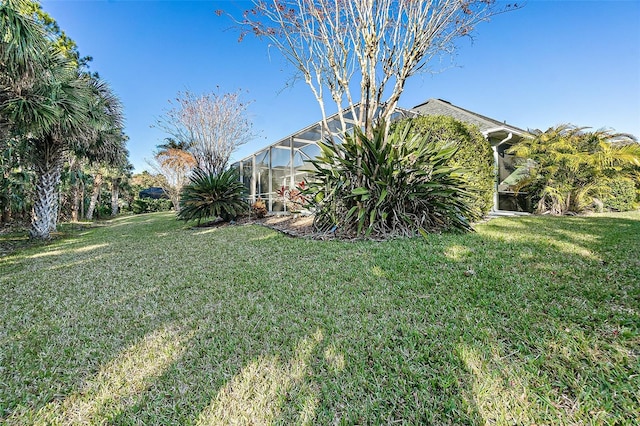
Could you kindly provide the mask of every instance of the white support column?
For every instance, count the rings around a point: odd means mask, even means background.
[[[294,141],[293,137],[290,137],[290,189],[292,190],[294,189],[296,184],[295,179],[295,169],[294,164],[295,156],[294,145]]]
[[[498,146],[492,146],[493,155],[494,159],[494,178],[495,180],[493,198],[493,211],[496,212],[499,210],[499,185],[500,181],[499,172],[500,172],[499,165],[499,155],[497,150]]]
[[[269,147],[268,152],[268,212],[272,212],[273,207],[272,186],[272,153],[273,147]]]
[[[257,178],[256,159],[256,155],[254,154],[251,159],[252,163],[252,177],[250,186],[251,196],[252,203],[255,203],[257,199],[257,195],[256,191],[257,185]]]

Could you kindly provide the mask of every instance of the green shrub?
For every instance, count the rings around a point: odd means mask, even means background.
[[[635,199],[637,204],[640,205],[640,166],[637,166],[635,169],[630,172],[630,176],[634,183],[635,187],[635,192],[636,196]]]
[[[173,205],[171,200],[165,199],[140,198],[135,200],[131,206],[131,210],[134,214],[151,213],[151,212],[168,211],[172,209]]]
[[[518,182],[518,190],[528,192],[536,203],[536,212],[560,215],[570,213],[579,213],[589,209],[593,203],[593,196],[603,201],[603,207],[610,209],[629,209],[630,203],[627,194],[629,183],[613,184],[616,180],[626,180],[626,169],[640,163],[640,145],[629,135],[617,134],[607,130],[591,132],[572,125],[563,124],[550,128],[543,132],[539,130],[530,131],[531,137],[525,138],[508,150],[522,159],[529,159],[533,165],[529,170],[530,175]]]
[[[632,179],[624,177],[604,180],[599,183],[594,194],[603,204],[604,209],[612,211],[629,211],[635,209],[636,190],[635,183]]]
[[[186,221],[197,220],[199,225],[202,219],[219,217],[226,221],[233,220],[239,215],[248,211],[249,206],[244,200],[245,186],[239,181],[236,169],[228,170],[217,175],[208,173],[200,169],[196,169],[191,176],[189,184],[184,187],[181,194],[180,209],[177,219]]]
[[[375,128],[373,138],[368,138],[356,127],[354,134],[346,134],[339,145],[331,141],[320,142],[321,154],[312,162],[316,168],[308,182],[310,186],[304,191],[310,198],[316,213],[316,227],[321,231],[333,230],[342,236],[372,236],[381,237],[405,235],[450,229],[471,230],[468,219],[473,213],[465,202],[466,192],[462,189],[466,183],[459,168],[449,166],[448,162],[456,152],[456,146],[435,144],[418,134],[411,135],[411,125],[397,127],[384,142],[384,128]]]
[[[104,219],[110,217],[111,215],[112,210],[110,205],[106,206],[108,205],[101,204],[96,207],[95,216],[98,219]]]
[[[495,181],[493,152],[489,143],[476,126],[467,124],[448,116],[421,116],[401,121],[399,125],[403,125],[407,122],[411,123],[413,129],[412,134],[419,134],[438,146],[443,146],[453,143],[457,144],[458,149],[450,161],[449,165],[461,167],[466,170],[463,174],[468,183],[466,188],[469,194],[467,201],[473,211],[472,220],[476,220],[486,215],[492,209]]]

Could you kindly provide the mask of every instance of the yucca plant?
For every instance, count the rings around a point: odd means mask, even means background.
[[[395,129],[385,142],[385,127],[374,128],[373,137],[369,138],[357,127],[352,134],[345,134],[341,144],[328,140],[320,143],[321,153],[313,162],[316,170],[308,181],[309,186],[304,192],[309,196],[316,213],[316,227],[321,231],[334,231],[342,236],[371,237],[409,236],[452,229],[467,231],[471,229],[468,219],[473,213],[465,202],[464,179],[460,168],[450,166],[449,161],[458,149],[453,143],[441,146],[429,142],[425,136],[418,135],[410,136],[412,127],[408,124]]]
[[[213,219],[219,217],[226,222],[232,220],[249,209],[249,205],[244,200],[245,187],[239,180],[236,170],[230,169],[217,175],[206,172],[200,169],[195,169],[190,179],[190,183],[183,188],[180,201],[181,208],[178,214],[178,219],[188,221],[197,220],[199,225],[201,221],[208,218]]]

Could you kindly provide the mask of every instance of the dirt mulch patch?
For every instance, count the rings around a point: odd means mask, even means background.
[[[253,223],[271,228],[293,237],[310,237],[312,238],[321,236],[313,227],[313,216],[283,215],[273,215],[260,219],[255,219]]]
[[[215,227],[253,225],[260,225],[275,230],[292,237],[297,237],[326,240],[327,239],[335,239],[334,233],[323,233],[315,230],[313,224],[314,216],[298,215],[269,215],[263,218],[248,218],[250,217],[241,218],[234,222],[229,223],[218,220],[202,224],[198,227]]]

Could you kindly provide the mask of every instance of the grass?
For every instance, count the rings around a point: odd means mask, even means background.
[[[0,424],[383,424],[638,424],[640,416],[640,212],[566,218],[542,217],[500,218],[479,226],[476,233],[384,242],[327,242],[293,239],[256,225],[190,230],[166,213],[117,218],[104,227],[68,231],[66,237],[45,245],[22,249],[0,260]]]

